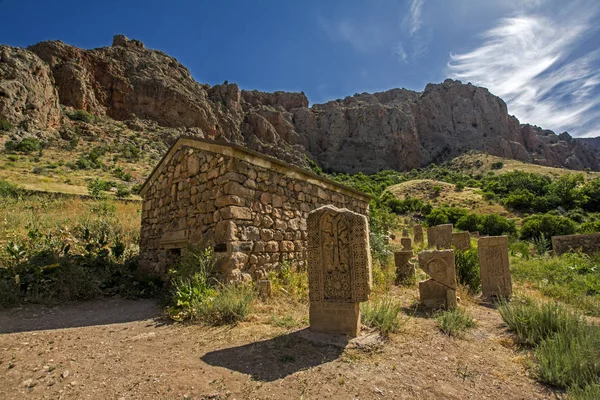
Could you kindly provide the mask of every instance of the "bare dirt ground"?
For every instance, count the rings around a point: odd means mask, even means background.
[[[152,301],[105,300],[47,308],[32,306],[0,312],[0,399],[42,398],[55,399],[480,399],[538,399],[563,398],[562,394],[536,383],[529,375],[526,356],[516,349],[496,310],[469,300],[462,303],[477,320],[477,327],[458,339],[442,334],[431,317],[416,310],[412,305],[417,295],[415,288],[393,288],[393,294],[405,305],[404,328],[377,347],[341,349],[333,346],[317,345],[305,339],[307,308],[301,305],[276,302],[258,304],[249,320],[232,327],[213,328],[196,325],[169,324],[161,318],[161,309]],[[297,322],[294,328],[280,327],[278,316]]]

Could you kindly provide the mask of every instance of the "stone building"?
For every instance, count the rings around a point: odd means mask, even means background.
[[[234,144],[181,136],[169,150],[142,187],[143,205],[140,244],[140,268],[149,273],[164,275],[190,243],[213,247],[222,273],[227,280],[262,279],[281,262],[288,261],[301,267],[305,265],[307,257],[307,217],[309,212],[323,205],[331,205],[367,215],[370,196],[292,165]]]

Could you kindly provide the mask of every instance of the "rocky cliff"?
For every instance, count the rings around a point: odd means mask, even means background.
[[[590,168],[599,171],[600,165],[597,154],[565,133],[558,135],[534,126],[524,125],[508,114],[506,104],[483,88],[448,80],[440,84],[429,84],[422,93],[398,88],[375,94],[361,94],[310,107],[304,93],[244,91],[234,84],[211,85],[196,83],[188,70],[175,59],[159,51],[147,49],[141,42],[117,35],[111,47],[83,50],[58,41],[42,42],[26,49],[0,46],[0,115],[25,132],[51,131],[60,126],[64,108],[82,109],[98,116],[127,121],[148,121],[165,127],[178,128],[186,134],[232,141],[296,164],[305,165],[307,155],[326,169],[344,172],[375,172],[382,169],[406,170],[448,160],[469,150],[480,150],[494,155],[547,165],[577,169]]]

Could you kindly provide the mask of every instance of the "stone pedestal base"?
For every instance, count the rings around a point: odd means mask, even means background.
[[[309,312],[310,331],[317,332],[341,335],[345,335],[352,338],[358,336],[360,329],[360,312],[359,303],[344,303],[322,302],[311,302]]]
[[[456,291],[448,287],[433,280],[428,280],[423,282],[419,282],[420,303],[427,308],[438,309],[442,308],[449,309],[457,307]]]

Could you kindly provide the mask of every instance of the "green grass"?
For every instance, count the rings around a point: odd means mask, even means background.
[[[219,288],[215,296],[201,303],[201,305],[197,310],[198,319],[204,322],[214,325],[233,324],[245,320],[251,310],[251,306],[255,296],[255,294],[251,285],[242,285],[228,284]]]
[[[455,251],[455,258],[457,277],[459,283],[466,286],[469,290],[470,293],[479,293],[481,289],[480,266],[479,265],[478,248],[472,248],[467,250],[461,251],[459,250]]]
[[[556,333],[562,332],[567,333],[578,328],[583,323],[580,316],[559,303],[551,303],[547,302],[539,304],[530,299],[526,298],[524,299],[515,299],[510,303],[502,303],[499,310],[501,316],[509,328],[515,333],[520,344],[528,346],[537,346],[544,340]]]
[[[538,304],[530,300],[522,301],[514,301],[510,303],[503,303],[500,307],[501,316],[510,329],[516,334],[518,342],[530,348],[533,354],[535,362],[534,371],[537,378],[542,382],[563,389],[569,389],[570,397],[583,399],[591,398],[598,393],[600,378],[600,327],[590,324],[582,316],[560,304],[544,303]]]
[[[399,331],[405,321],[400,317],[401,306],[388,296],[377,300],[361,303],[360,307],[361,313],[361,322],[367,326],[377,328],[383,336]]]
[[[591,257],[583,254],[569,253],[561,256],[545,257],[536,257],[528,259],[511,257],[511,275],[517,281],[531,283],[545,295],[576,306],[587,314],[600,317],[600,256]]]
[[[293,316],[288,314],[288,315],[281,316],[277,315],[272,315],[271,318],[271,324],[277,327],[285,328],[287,329],[291,329],[295,328],[300,325],[300,322],[296,320]]]
[[[476,324],[471,315],[469,315],[467,311],[462,308],[457,307],[457,308],[436,313],[435,319],[440,330],[449,336],[458,337],[464,334],[467,330],[476,326]]]

